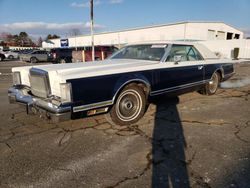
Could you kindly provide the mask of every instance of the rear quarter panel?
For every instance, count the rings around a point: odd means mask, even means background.
[[[220,62],[221,60],[217,59],[219,60],[208,61],[207,60],[205,64],[204,65],[205,69],[204,69],[205,71],[204,76],[204,80],[208,80],[212,78],[213,73],[217,71],[221,73],[222,79],[227,75],[230,74],[234,73],[234,67],[232,62],[231,64],[229,59],[228,62],[230,63],[228,63],[224,61]]]

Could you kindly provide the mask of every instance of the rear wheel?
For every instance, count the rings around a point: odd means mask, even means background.
[[[129,125],[135,123],[144,115],[146,107],[146,98],[144,93],[142,89],[136,85],[127,85],[122,91],[118,97],[116,101],[116,102],[111,109],[110,114],[111,118],[113,122],[119,125]]]
[[[31,57],[30,62],[31,63],[37,63],[38,61],[39,60],[35,57]]]
[[[3,57],[1,55],[0,57],[0,61],[3,61]]]
[[[203,93],[207,95],[211,95],[215,94],[218,88],[221,78],[220,74],[217,72],[215,72],[212,76],[210,81],[205,85],[204,91]]]

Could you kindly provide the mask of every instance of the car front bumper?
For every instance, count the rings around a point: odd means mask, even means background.
[[[72,119],[71,118],[71,106],[66,106],[53,104],[50,100],[43,99],[33,96],[29,94],[29,88],[28,88],[24,86],[14,86],[8,89],[8,96],[10,104],[17,103],[23,105],[26,107],[27,114],[37,114],[41,116],[39,117],[44,117],[50,120],[54,123],[55,123]]]

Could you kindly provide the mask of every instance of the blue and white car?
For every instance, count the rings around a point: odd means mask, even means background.
[[[233,62],[229,59],[220,59],[205,47],[198,43],[176,42],[148,42],[137,44],[128,45],[118,51],[108,59],[103,61],[79,63],[17,67],[12,69],[13,75],[13,85],[8,91],[9,99],[11,103],[15,102],[25,104],[27,108],[27,113],[35,113],[44,114],[50,119],[56,122],[107,112],[109,112],[112,120],[117,124],[124,125],[133,124],[143,117],[146,107],[149,98],[162,94],[167,94],[180,93],[197,90],[206,95],[211,95],[215,93],[219,85],[219,83],[231,77],[234,73]]]

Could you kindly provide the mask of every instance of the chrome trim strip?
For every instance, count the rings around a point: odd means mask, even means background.
[[[113,101],[111,100],[107,101],[105,101],[96,103],[88,104],[89,105],[84,105],[73,107],[73,112],[79,112],[89,110],[98,108],[103,107],[105,107],[113,104]]]
[[[159,90],[154,91],[150,93],[150,96],[152,96],[164,93],[178,90],[190,87],[190,86],[201,85],[199,84],[204,84],[210,80],[202,80],[204,81],[195,82],[191,83],[178,86],[167,88]]]
[[[166,60],[171,50],[172,46],[172,44],[167,44],[167,47],[165,48],[165,52],[160,62],[162,63],[166,62]]]

